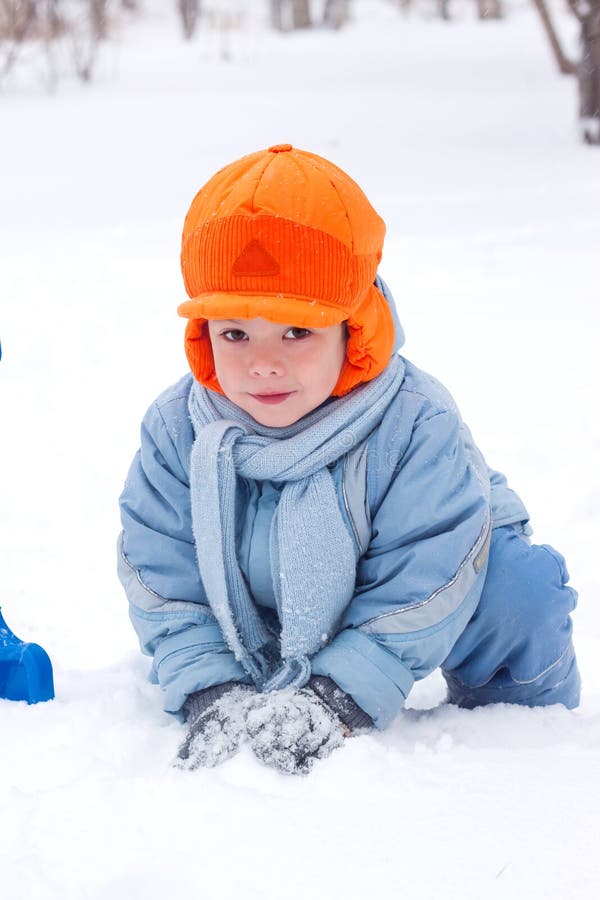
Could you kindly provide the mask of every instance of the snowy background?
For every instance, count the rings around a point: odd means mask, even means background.
[[[256,22],[232,40],[232,60],[221,62],[217,37],[202,31],[190,45],[182,43],[171,3],[156,1],[144,21],[125,28],[104,52],[92,86],[65,81],[51,97],[36,83],[10,85],[0,100],[0,450],[0,603],[7,622],[20,637],[42,643],[54,660],[56,700],[36,706],[0,701],[0,894],[8,900],[106,900],[173,897],[267,900],[368,896],[452,900],[596,898],[600,889],[597,844],[600,793],[599,426],[598,422],[600,150],[583,146],[576,135],[576,81],[558,75],[534,9],[513,0],[506,21],[478,23],[470,5],[456,6],[456,21],[447,25],[418,11],[406,19],[384,0],[354,0],[354,22],[341,31],[276,36]],[[407,335],[406,355],[448,385],[490,463],[506,473],[529,507],[537,543],[551,542],[565,554],[581,602],[574,621],[585,694],[578,712],[497,707],[468,712],[445,707],[437,673],[415,688],[408,708],[387,732],[353,739],[305,778],[286,777],[262,767],[245,751],[218,770],[183,773],[170,768],[184,728],[161,712],[160,691],[145,680],[149,662],[139,654],[116,573],[117,499],[138,441],[139,421],[152,399],[185,371],[178,248],[183,217],[194,193],[217,168],[247,152],[285,141],[331,158],[357,179],[389,226],[381,273],[392,287]],[[573,56],[576,52],[576,23],[556,5],[558,25]]]

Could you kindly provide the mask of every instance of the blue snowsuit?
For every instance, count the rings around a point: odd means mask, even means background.
[[[441,666],[453,702],[469,707],[492,702],[578,705],[580,684],[572,643],[570,613],[576,602],[563,559],[552,547],[529,545],[528,511],[500,474],[488,469],[448,392],[433,378],[406,361],[402,385],[373,434],[331,467],[340,509],[357,546],[356,588],[335,635],[311,659],[312,673],[329,676],[367,712],[379,729],[387,726],[401,708],[414,682]],[[119,575],[129,599],[131,619],[144,652],[153,657],[152,676],[164,689],[166,710],[177,714],[189,693],[230,681],[250,680],[226,642],[207,601],[197,566],[190,507],[189,462],[194,435],[187,404],[193,376],[187,375],[153,402],[142,422],[141,447],[134,459],[120,501],[123,530],[119,543]],[[269,562],[269,530],[280,491],[275,483],[238,480],[236,500],[238,561],[253,597],[267,623],[276,629],[278,620]]]

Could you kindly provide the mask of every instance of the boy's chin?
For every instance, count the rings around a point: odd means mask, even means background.
[[[238,403],[248,413],[252,416],[255,421],[264,426],[269,427],[286,427],[295,423],[301,419],[309,410],[304,410],[301,404],[294,403],[292,398],[282,402],[282,403],[275,405],[264,404],[257,400],[250,399],[242,404]]]
[[[304,413],[300,414],[295,414],[290,411],[286,413],[282,410],[277,411],[273,410],[256,410],[247,410],[258,423],[267,427],[286,427],[295,423],[303,417]]]
[[[323,392],[305,392],[296,389],[288,398],[278,402],[264,402],[247,393],[227,394],[228,398],[247,413],[258,423],[267,427],[286,427],[295,424],[329,399],[329,395],[323,396]]]

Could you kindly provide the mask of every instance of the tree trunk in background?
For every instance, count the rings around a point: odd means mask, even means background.
[[[311,28],[310,5],[309,0],[291,0],[292,4],[292,25],[294,29]]]
[[[585,3],[576,1],[569,3],[581,23],[581,34],[582,56],[577,71],[579,86],[580,112],[584,140],[590,144],[600,145],[600,0],[589,0]]]
[[[270,19],[272,27],[281,32],[285,32],[296,29],[310,28],[312,24],[310,13],[310,4],[309,0],[270,0]]]
[[[342,27],[349,20],[349,0],[327,0],[324,10],[323,17],[323,23],[325,26],[336,30]]]
[[[497,20],[503,18],[503,9],[502,0],[477,0],[478,18],[482,20]]]
[[[189,40],[194,34],[196,29],[199,13],[199,0],[178,0],[178,4],[181,20],[184,37]]]
[[[282,31],[284,30],[283,10],[283,0],[270,0],[270,17],[271,25],[275,30]]]
[[[451,21],[450,6],[450,0],[437,0],[438,13],[440,18],[444,21]]]
[[[46,4],[47,30],[49,39],[53,39],[59,35],[63,26],[61,18],[59,6],[60,4],[59,0],[49,0]]]
[[[34,34],[37,23],[37,8],[34,0],[27,0],[27,2],[16,4],[3,4],[0,20],[2,27],[0,33],[0,80],[4,78],[13,67],[25,42]]]
[[[38,23],[38,6],[35,0],[22,0],[18,2],[0,2],[0,37],[13,41],[19,42],[30,36]]]
[[[107,36],[108,21],[107,16],[107,10],[108,0],[89,0],[90,4],[89,8],[90,14],[90,23],[93,36],[96,41],[104,40]]]

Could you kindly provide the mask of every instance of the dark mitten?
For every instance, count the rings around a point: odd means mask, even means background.
[[[259,760],[287,774],[307,774],[316,760],[327,757],[333,750],[342,745],[346,729],[334,712],[309,687],[297,691],[285,690],[255,696],[248,702],[246,727],[251,749]]]
[[[245,706],[253,689],[248,686],[231,682],[194,693],[188,697],[183,708],[187,716],[188,732],[175,761],[177,767],[191,770],[201,767],[213,767],[224,762],[236,753],[245,735]]]
[[[372,728],[374,724],[370,716],[354,701],[352,697],[340,688],[333,679],[326,676],[312,675],[307,684],[321,700],[329,706],[351,733]]]

